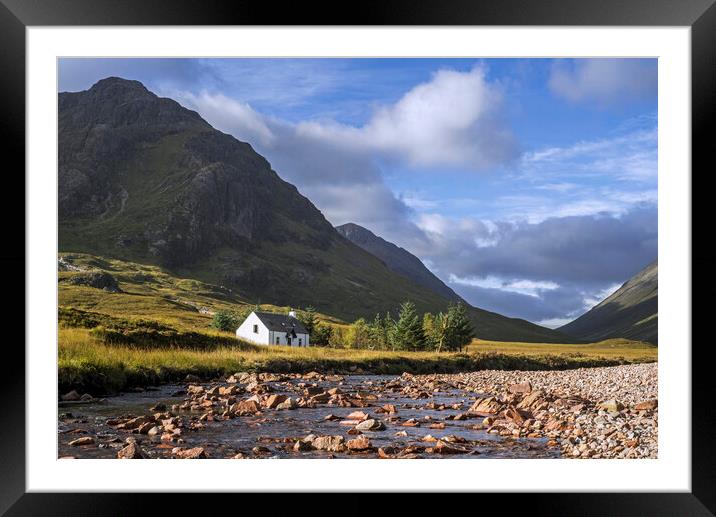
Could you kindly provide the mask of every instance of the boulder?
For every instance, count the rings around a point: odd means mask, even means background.
[[[639,411],[644,410],[653,410],[657,408],[658,406],[658,400],[656,399],[652,399],[654,400],[649,400],[639,403],[634,406],[634,409]]]
[[[95,442],[94,438],[87,436],[70,441],[68,445],[73,446],[82,446],[91,445],[95,443]]]
[[[117,452],[117,459],[145,459],[147,456],[141,448],[136,442],[132,442]]]
[[[284,395],[274,394],[269,396],[266,400],[264,404],[267,409],[274,409],[288,398]]]
[[[292,410],[297,408],[297,404],[295,400],[289,397],[275,407],[278,410]]]
[[[385,426],[382,421],[373,419],[368,419],[358,423],[355,428],[360,431],[377,431],[385,429]]]
[[[532,388],[531,384],[528,381],[526,382],[519,383],[508,386],[508,392],[515,394],[527,394],[531,392]]]
[[[62,401],[79,401],[81,397],[77,391],[73,390],[65,394],[60,397]]]
[[[497,401],[494,397],[489,397],[476,400],[474,404],[470,407],[469,412],[480,413],[495,414],[499,412],[502,408],[502,404]]]
[[[176,447],[177,448],[172,449],[172,454],[176,457],[180,459],[204,459],[209,458],[205,451],[203,447],[190,448],[188,449]]]
[[[366,436],[362,435],[346,442],[346,446],[349,450],[354,451],[365,451],[373,449],[371,442]]]
[[[312,445],[315,449],[327,451],[332,452],[340,452],[344,451],[346,447],[345,442],[343,436],[337,435],[335,436],[320,436],[316,438],[312,441]]]
[[[624,409],[623,405],[614,399],[609,400],[605,401],[598,404],[597,407],[599,409],[610,412],[618,412]]]

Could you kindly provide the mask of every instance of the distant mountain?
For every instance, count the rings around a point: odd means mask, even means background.
[[[462,298],[431,272],[427,268],[418,258],[406,250],[376,235],[369,230],[352,222],[336,227],[337,231],[353,243],[377,257],[385,263],[389,269],[449,300],[458,301]]]
[[[624,284],[615,292],[583,315],[558,330],[568,335],[584,340],[595,341],[612,338],[625,338],[646,341],[654,344],[658,344],[658,265],[656,260]]]
[[[353,243],[377,257],[392,271],[433,292],[451,302],[462,301],[468,308],[468,312],[479,337],[487,339],[541,342],[564,342],[568,340],[567,336],[556,331],[539,326],[521,319],[507,317],[472,306],[466,302],[455,292],[425,267],[421,260],[406,250],[376,235],[369,230],[354,223],[348,223],[335,228],[338,232]]]
[[[311,306],[349,322],[359,317],[372,317],[378,312],[394,311],[402,301],[413,300],[419,311],[443,311],[450,298],[392,270],[386,263],[339,234],[315,206],[292,185],[284,181],[251,146],[213,128],[197,114],[172,100],[156,96],[139,82],[114,77],[101,80],[85,92],[59,93],[58,162],[59,196],[59,251],[85,253],[160,266],[179,277],[200,280],[225,287],[249,301],[296,307]],[[475,309],[478,336],[497,340],[558,341],[562,334],[530,323]]]

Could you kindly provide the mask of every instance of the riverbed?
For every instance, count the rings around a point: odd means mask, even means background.
[[[58,429],[58,458],[116,458],[131,442],[147,458],[205,457],[212,458],[454,458],[470,459],[493,458],[559,458],[561,448],[544,436],[525,436],[495,432],[488,412],[470,411],[476,402],[498,394],[472,390],[463,384],[447,381],[415,383],[414,376],[313,375],[245,375],[241,378],[205,383],[197,382],[163,386],[136,393],[127,393],[88,403],[59,408]],[[252,397],[257,401],[258,411],[233,409],[239,403]],[[268,407],[277,400],[284,402],[283,407]],[[321,441],[313,438],[332,437]]]

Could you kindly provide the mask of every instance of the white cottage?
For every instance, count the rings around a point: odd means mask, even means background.
[[[294,311],[290,311],[288,315],[255,311],[249,315],[236,331],[237,338],[258,344],[269,345],[281,345],[301,347],[306,347],[310,345],[310,336],[304,325],[297,319]]]

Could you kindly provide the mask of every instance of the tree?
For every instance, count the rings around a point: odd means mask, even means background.
[[[414,303],[407,301],[401,305],[400,310],[399,317],[395,325],[393,333],[393,345],[395,349],[404,350],[420,350],[424,349],[425,343],[425,336],[423,330],[422,322],[416,310]]]
[[[331,340],[332,336],[332,327],[325,325],[318,324],[314,329],[312,334],[309,337],[311,345],[318,346],[328,346]]]
[[[360,318],[350,325],[346,333],[345,341],[348,347],[353,348],[368,348],[370,339],[368,323],[362,318]]]
[[[447,316],[449,320],[449,339],[448,344],[451,350],[459,349],[461,352],[463,347],[469,344],[474,334],[474,331],[468,318],[465,306],[461,301],[456,304],[451,304],[448,308]]]
[[[228,331],[235,332],[241,322],[235,313],[231,311],[221,309],[214,314],[212,324],[211,322],[211,327],[224,331]]]
[[[389,348],[389,341],[387,321],[388,321],[389,315],[385,318],[381,318],[380,314],[376,314],[373,322],[369,324],[368,330],[369,334],[370,347],[374,349],[385,350]]]
[[[423,315],[423,320],[422,324],[425,337],[426,344],[426,348],[431,349],[437,348],[437,334],[435,325],[437,317],[428,312]]]
[[[317,314],[315,308],[311,306],[307,306],[299,315],[299,319],[306,328],[309,334],[309,335],[313,334],[319,323]]]

